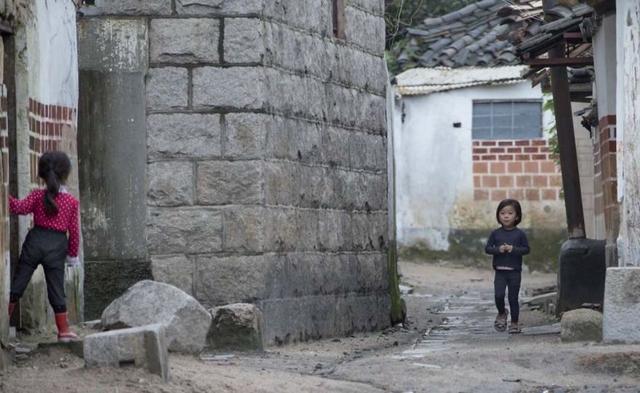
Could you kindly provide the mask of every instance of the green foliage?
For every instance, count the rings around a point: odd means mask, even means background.
[[[546,131],[549,135],[548,144],[549,142],[550,152],[551,156],[558,166],[560,163],[560,150],[558,140],[557,130],[555,122],[555,116],[554,117],[553,125],[546,129]],[[549,95],[545,95],[543,106],[543,111],[549,111],[555,115],[554,109],[554,103],[553,98],[550,98]]]
[[[407,46],[409,39],[406,33],[407,27],[414,27],[420,24],[425,18],[436,17],[452,12],[472,3],[476,2],[476,0],[385,0],[385,11],[387,60],[391,74],[395,74],[399,71],[397,66],[396,57],[399,52]],[[408,68],[412,67],[408,64]]]

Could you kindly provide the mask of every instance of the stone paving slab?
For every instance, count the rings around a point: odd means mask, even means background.
[[[137,367],[145,368],[150,372],[161,376],[167,382],[169,378],[168,355],[168,348],[165,336],[165,327],[161,324],[154,324],[140,327],[116,330],[94,334],[85,337],[84,356],[86,367],[118,367],[131,364]]]

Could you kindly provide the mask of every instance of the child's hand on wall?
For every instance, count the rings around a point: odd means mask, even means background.
[[[67,256],[66,263],[67,266],[72,267],[76,267],[80,265],[80,262],[78,257],[73,257]]]

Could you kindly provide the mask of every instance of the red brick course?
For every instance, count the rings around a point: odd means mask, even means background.
[[[490,165],[490,173],[499,174],[505,173],[506,169],[505,163],[503,162],[492,162]]]
[[[507,171],[510,173],[521,173],[523,170],[523,163],[521,162],[508,162],[507,165]]]
[[[485,200],[498,201],[507,197],[530,201],[555,201],[561,199],[560,191],[562,182],[559,168],[553,160],[549,153],[550,149],[546,140],[542,139],[524,140],[473,141],[473,150],[474,196],[475,200]],[[607,150],[612,148],[611,144],[607,143]]]
[[[29,140],[31,179],[33,185],[37,185],[39,181],[37,174],[37,163],[40,155],[46,151],[55,150],[64,150],[63,141],[74,136],[65,134],[75,128],[76,110],[77,109],[58,105],[50,105],[41,103],[31,98],[29,100]]]
[[[605,229],[607,239],[613,239],[617,238],[619,227],[619,206],[617,198],[617,166],[616,147],[617,144],[616,115],[607,115],[600,118],[598,128],[594,142],[594,156],[595,212],[597,215],[604,214]]]

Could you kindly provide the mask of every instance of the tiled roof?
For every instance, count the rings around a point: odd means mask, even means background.
[[[479,66],[488,67],[521,64],[511,40],[516,36],[521,40],[537,34],[542,23],[542,0],[483,0],[440,17],[426,19],[420,24],[407,30],[406,44],[394,49],[394,53],[402,70],[417,67],[434,67],[441,66],[454,68],[459,67]]]
[[[559,18],[541,25],[536,33],[528,38],[520,41],[517,47],[517,54],[520,55],[526,54],[526,57],[534,57],[548,51],[554,45],[563,39],[564,32],[581,32],[585,40],[590,40],[591,36],[591,22],[589,18],[593,13],[593,9],[588,5],[580,3],[570,7],[560,5],[552,8],[546,12],[547,15]]]
[[[525,81],[523,74],[528,70],[527,66],[518,65],[520,66],[504,66],[488,68],[484,67],[444,68],[440,67],[434,68],[418,68],[410,69],[398,75],[393,79],[392,83],[396,85],[396,93],[402,96],[409,95],[427,95],[432,93],[452,90],[474,86],[519,83]]]
[[[537,57],[547,57],[546,53],[554,46],[565,38],[565,33],[580,33],[579,38],[570,44],[567,52],[572,54],[568,57],[592,56],[592,49],[590,43],[593,32],[591,15],[595,12],[591,7],[583,3],[578,3],[572,6],[558,5],[546,11],[546,15],[558,19],[540,25],[537,33],[520,41],[514,40],[516,47],[516,55],[523,59],[533,59]],[[567,67],[572,101],[590,102],[592,95],[592,83],[594,76],[593,66],[585,66],[578,68]],[[534,84],[541,83],[545,86],[549,84],[549,68],[535,68],[528,72],[528,76]]]

